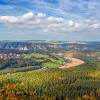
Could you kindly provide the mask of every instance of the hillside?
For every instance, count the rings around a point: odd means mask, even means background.
[[[28,70],[24,72],[18,72],[14,69],[17,73],[13,73],[13,68],[10,72],[5,69],[1,70],[2,73],[4,70],[7,71],[8,74],[4,74],[0,75],[0,98],[4,99],[5,98],[12,98],[20,100],[44,100],[73,100],[71,99],[80,100],[99,100],[100,98],[100,85],[99,87],[100,81],[100,64],[99,60],[97,60],[96,56],[94,57],[87,58],[87,54],[89,54],[88,51],[86,55],[86,53],[80,51],[80,54],[78,51],[78,53],[74,51],[67,51],[67,55],[68,53],[75,54],[72,56],[77,57],[79,58],[77,59],[83,59],[84,56],[84,59],[85,63],[76,67],[61,69],[59,69],[59,66],[63,66],[61,65],[66,62],[63,61],[65,61],[63,57],[61,56],[52,55],[35,53],[29,54],[23,54],[20,56],[21,58],[26,60],[31,59],[39,62],[43,62],[43,66],[42,69],[28,71]],[[94,60],[90,62],[89,60],[90,58]],[[27,69],[29,67],[22,67]],[[69,64],[69,59],[66,63],[68,62]]]

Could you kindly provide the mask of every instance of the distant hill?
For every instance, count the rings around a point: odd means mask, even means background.
[[[10,41],[6,40],[8,41],[0,41],[0,50],[3,49],[9,49],[13,50],[13,49],[17,50],[22,51],[32,50],[37,51],[39,50],[44,51],[60,49],[67,49],[65,50],[70,49],[74,49],[89,50],[91,49],[96,50],[100,50],[100,42],[96,42],[95,40],[95,42],[91,41],[87,42],[88,41],[74,41],[76,42],[68,41],[52,41],[38,40],[23,41]]]

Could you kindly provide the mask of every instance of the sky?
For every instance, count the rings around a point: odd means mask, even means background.
[[[55,40],[74,41],[100,41],[100,0],[0,0],[0,40]]]

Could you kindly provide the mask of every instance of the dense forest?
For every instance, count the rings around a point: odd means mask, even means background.
[[[94,52],[90,53],[90,51],[83,52],[79,51],[78,52],[74,50],[75,51],[71,50],[73,51],[68,51],[68,53],[70,52],[74,54],[74,56],[80,58],[80,59],[84,59],[85,63],[84,64],[77,67],[65,69],[59,69],[58,67],[64,63],[64,62],[68,62],[61,56],[56,56],[48,54],[33,53],[31,54],[24,54],[20,55],[20,57],[21,61],[17,59],[15,62],[17,61],[17,66],[21,66],[20,67],[12,67],[1,69],[0,72],[3,75],[0,75],[0,96],[1,100],[12,100],[10,99],[17,100],[100,100],[100,62],[98,59],[97,61],[96,55],[100,52]],[[42,67],[37,70],[32,70],[33,67],[37,65]],[[28,64],[29,61],[33,61],[35,65],[28,66]],[[88,54],[91,56],[90,54],[95,54],[95,57],[87,57],[87,53]],[[25,62],[25,63],[27,66],[21,67],[24,60]],[[89,59],[91,58],[92,60]]]

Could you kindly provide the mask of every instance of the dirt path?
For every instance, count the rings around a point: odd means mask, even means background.
[[[65,59],[70,60],[70,62],[63,65],[64,66],[58,67],[62,69],[65,68],[69,68],[73,67],[78,66],[85,63],[85,62],[79,59],[71,57],[65,57]]]

